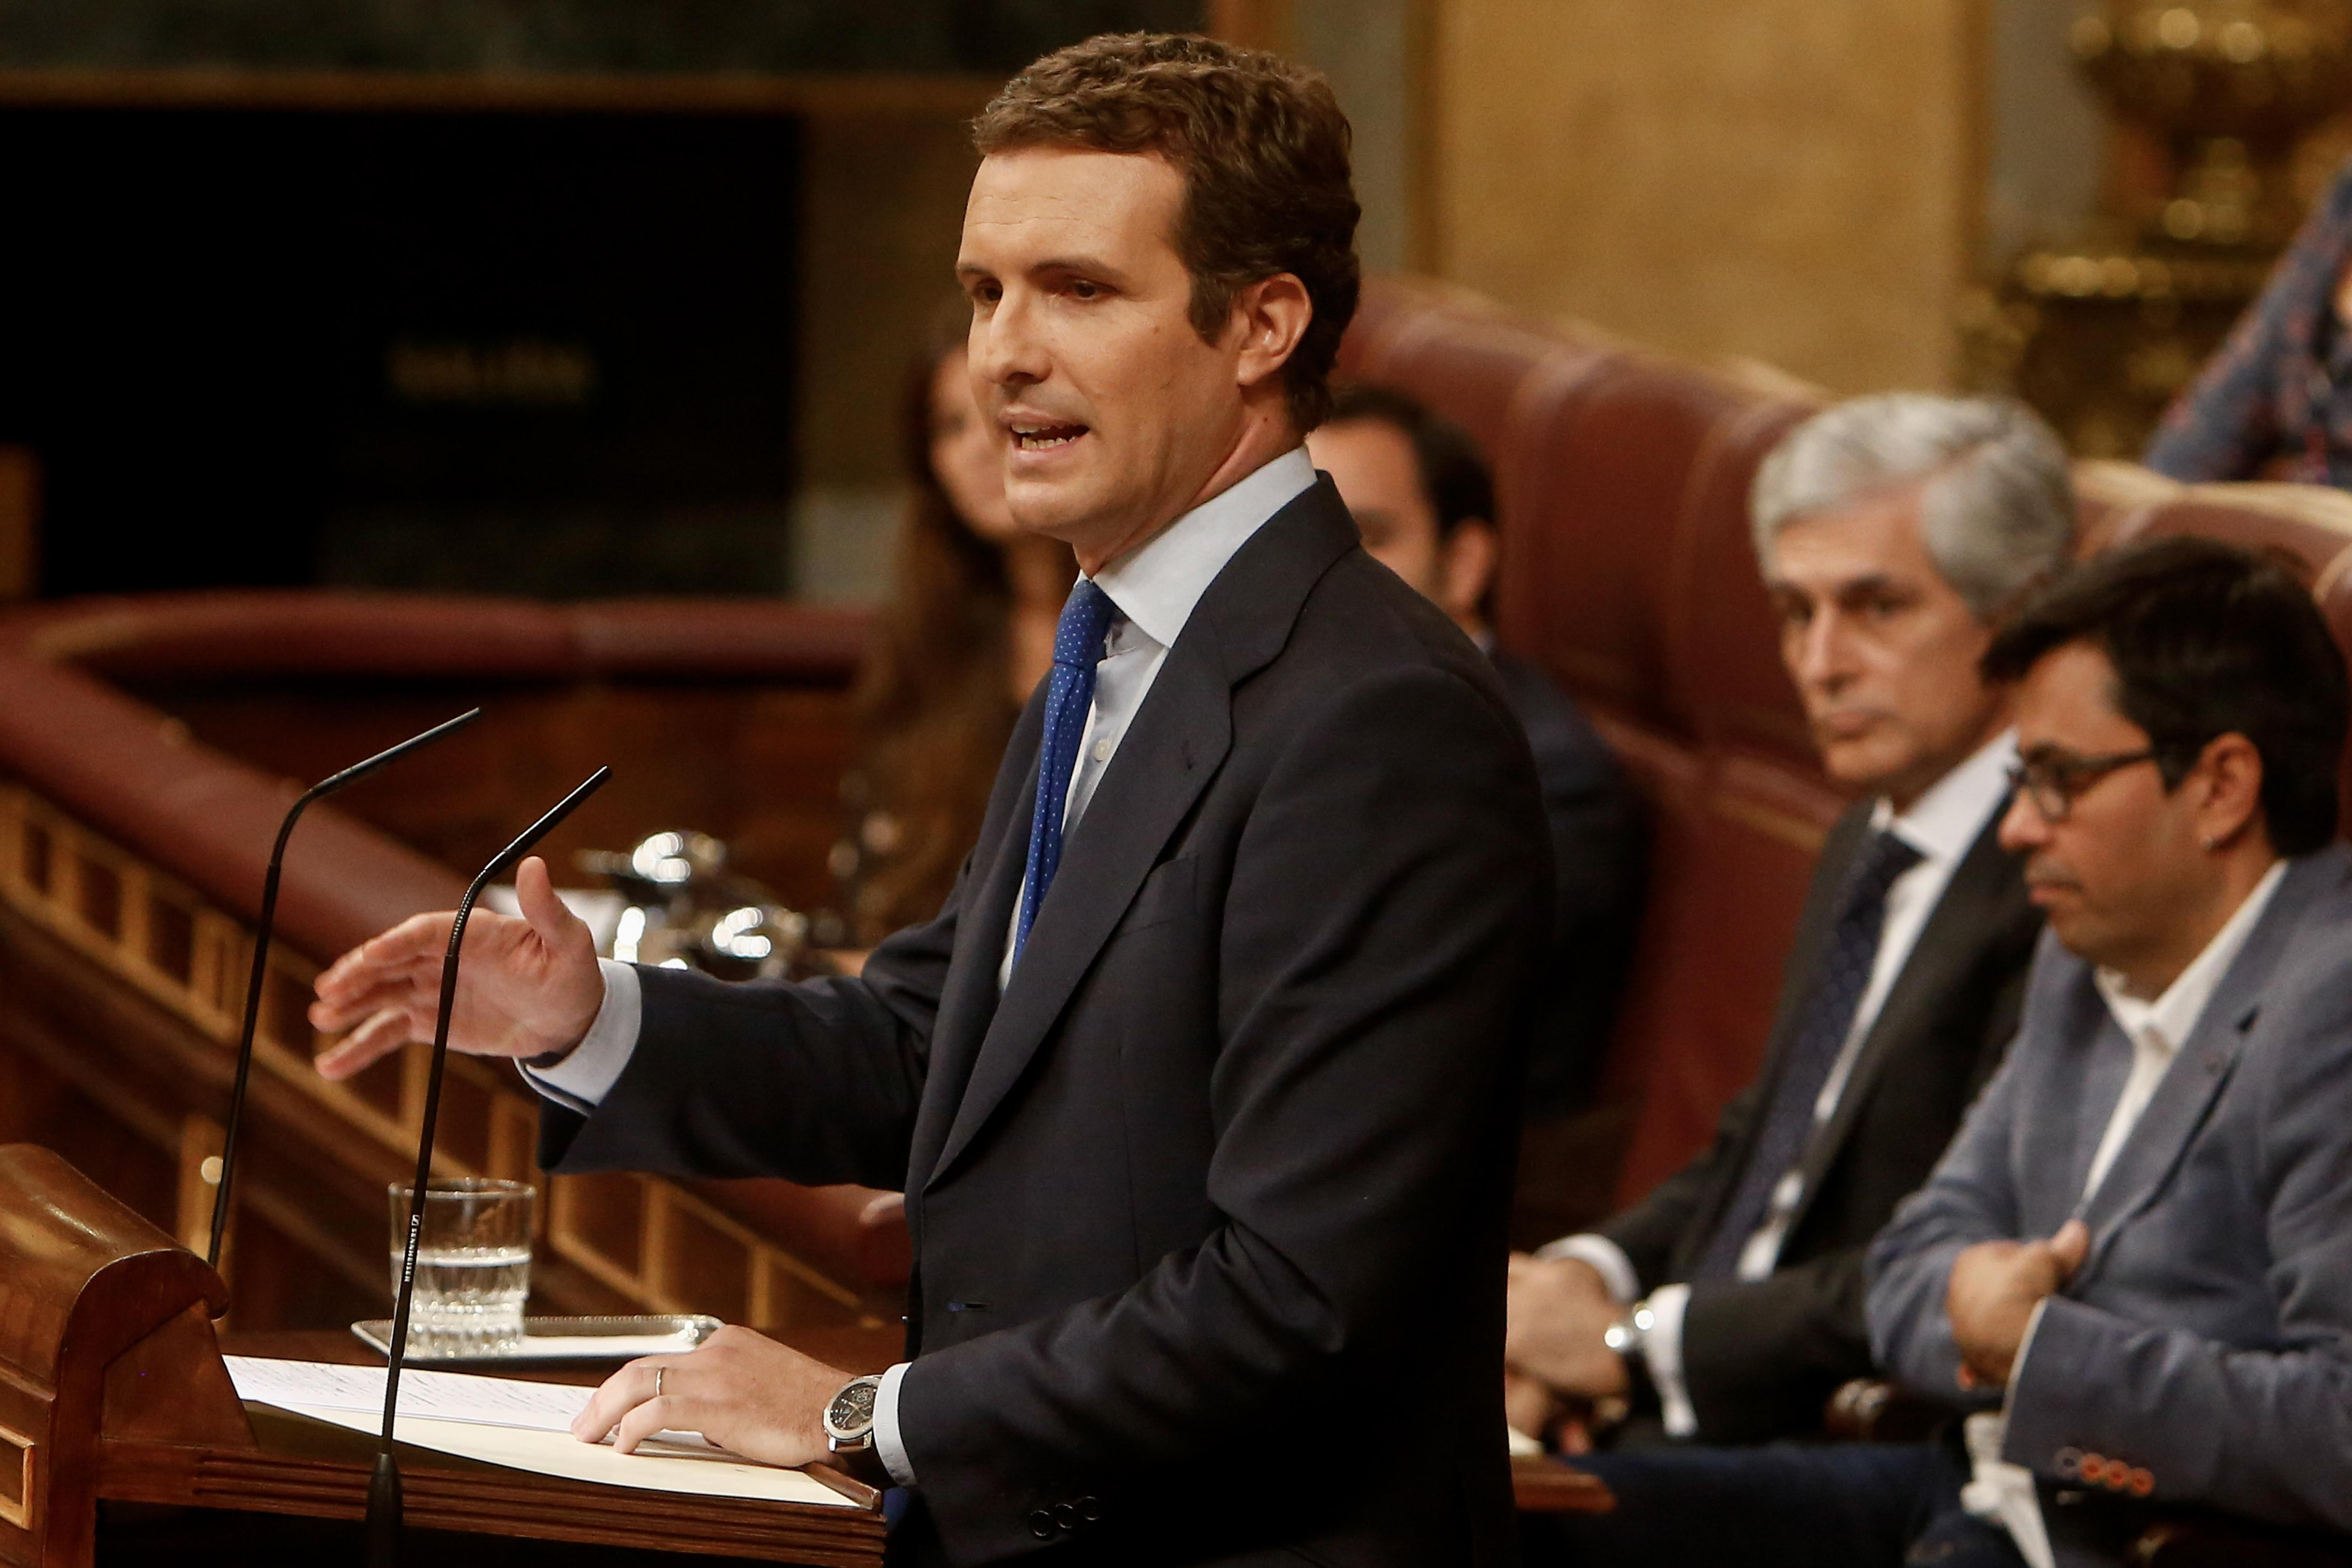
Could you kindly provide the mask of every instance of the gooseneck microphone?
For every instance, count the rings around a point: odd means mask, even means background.
[[[221,1165],[205,1258],[208,1265],[218,1267],[231,1204],[232,1184],[266,974],[283,861],[290,836],[308,805],[468,726],[480,718],[482,710],[475,708],[315,784],[296,799],[282,820],[267,869],[221,1158]]]
[[[610,777],[610,767],[602,767],[485,865],[468,887],[457,910],[444,966],[421,1124],[419,1149],[400,1279],[390,1334],[384,1401],[378,1451],[369,1487],[366,1517],[369,1568],[396,1568],[403,1505],[401,1485],[394,1452],[394,1425],[433,1154],[436,1122],[465,930],[478,897],[493,877],[511,867]]]

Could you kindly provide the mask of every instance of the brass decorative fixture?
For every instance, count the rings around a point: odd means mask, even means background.
[[[1964,302],[1961,326],[1971,384],[2016,392],[2043,412],[2081,457],[2135,457],[2169,401],[2200,366],[2260,288],[2302,215],[2291,168],[2298,143],[2314,126],[2352,100],[2352,0],[2116,0],[2075,23],[2069,41],[2078,65],[2117,118],[2144,131],[2165,153],[2168,186],[2142,210],[2112,213],[2076,245],[2028,251],[1993,288],[1976,291]]]

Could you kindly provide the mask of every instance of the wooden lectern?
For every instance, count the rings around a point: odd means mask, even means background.
[[[0,1145],[0,1563],[9,1568],[92,1568],[100,1500],[348,1520],[362,1517],[373,1443],[362,1436],[240,1403],[222,1359],[211,1320],[227,1307],[226,1287],[213,1269],[42,1146]],[[674,1496],[545,1478],[406,1447],[400,1461],[411,1527],[851,1568],[880,1563],[884,1531],[876,1493],[851,1508]]]

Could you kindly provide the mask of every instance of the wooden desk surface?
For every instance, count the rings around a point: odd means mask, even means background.
[[[875,1490],[818,1467],[811,1471],[860,1505],[847,1508],[671,1495],[541,1477],[405,1446],[400,1450],[406,1521],[416,1531],[540,1540],[841,1568],[874,1568],[881,1560],[884,1528]],[[109,1438],[102,1446],[99,1492],[108,1503],[355,1521],[363,1516],[374,1438],[258,1405],[246,1406],[257,1447],[242,1449]],[[219,1337],[223,1353],[370,1364],[383,1357],[347,1331],[230,1333]],[[835,1329],[775,1336],[853,1372],[879,1370],[898,1357],[896,1331]],[[595,1384],[619,1363],[576,1367],[517,1369],[517,1374],[539,1381]]]
[[[900,1330],[837,1326],[757,1331],[854,1375],[879,1373],[902,1358],[905,1337]],[[384,1356],[348,1330],[229,1331],[218,1335],[223,1354],[278,1358],[355,1365],[382,1364]],[[591,1385],[599,1384],[627,1358],[566,1363],[541,1363],[513,1367],[510,1374],[530,1381]],[[505,1375],[498,1367],[463,1368],[453,1363],[438,1366],[437,1370],[479,1370]]]

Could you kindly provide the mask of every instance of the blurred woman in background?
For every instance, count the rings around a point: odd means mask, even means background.
[[[856,940],[862,946],[937,913],[978,830],[993,777],[1014,721],[1036,683],[1050,670],[1055,629],[1076,568],[1066,545],[1019,531],[1005,507],[1000,445],[972,396],[965,345],[969,310],[959,302],[909,375],[903,410],[913,499],[898,541],[892,586],[878,611],[854,701],[864,734],[861,762],[844,781],[853,829],[833,858]]]
[[[2352,488],[2352,165],[2346,166],[2319,200],[2259,297],[2239,320],[2221,350],[2170,407],[2143,458],[2147,466],[2177,479],[2192,482],[2272,479]]]

